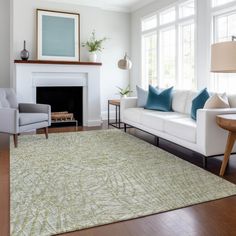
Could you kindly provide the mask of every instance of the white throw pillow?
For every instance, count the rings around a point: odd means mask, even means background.
[[[204,109],[217,109],[230,108],[229,102],[227,97],[225,93],[222,95],[220,95],[216,94],[209,98],[205,104]]]

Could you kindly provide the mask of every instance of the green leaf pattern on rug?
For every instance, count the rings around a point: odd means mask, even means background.
[[[44,236],[73,231],[135,218],[188,206],[208,201],[222,198],[236,194],[236,186],[204,170],[178,158],[137,138],[117,130],[105,130],[103,131],[96,131],[72,133],[51,134],[48,141],[41,135],[21,136],[18,149],[11,147],[11,236],[18,236],[27,235],[34,236]]]

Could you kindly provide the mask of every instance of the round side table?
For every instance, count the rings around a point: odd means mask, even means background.
[[[228,139],[225,151],[224,158],[221,168],[220,172],[220,176],[224,176],[225,172],[225,170],[229,161],[230,156],[236,139],[236,114],[229,114],[225,115],[218,115],[217,118],[217,124],[222,128],[228,131],[229,131]]]

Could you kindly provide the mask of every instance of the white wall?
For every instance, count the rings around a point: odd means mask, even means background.
[[[0,3],[0,87],[9,87],[10,85],[10,1],[6,0],[5,1],[1,0]]]
[[[211,23],[210,0],[197,0],[197,11],[196,20],[197,34],[196,55],[196,59],[195,66],[198,89],[200,89],[204,87],[208,87],[209,78],[210,74],[210,61],[211,27]],[[142,18],[151,14],[178,1],[176,0],[160,0],[153,3],[133,13],[131,17],[131,54],[134,65],[131,74],[131,86],[134,91],[136,85],[141,85],[142,77],[141,68],[142,70],[141,53],[141,20]]]
[[[27,40],[27,48],[30,52],[30,59],[36,59],[36,8],[44,9],[64,11],[80,13],[81,23],[81,42],[87,40],[93,30],[96,30],[97,37],[106,37],[110,38],[105,44],[105,49],[101,56],[102,65],[101,82],[102,108],[103,116],[105,116],[107,111],[107,99],[116,98],[117,89],[116,86],[126,87],[129,82],[129,76],[128,72],[117,69],[117,62],[122,56],[123,58],[125,52],[130,52],[130,14],[102,10],[98,8],[51,2],[43,0],[14,0],[13,15],[14,15],[13,24],[13,54],[14,58],[19,58],[19,54],[22,49],[24,40]],[[87,57],[88,55],[86,49],[81,48],[81,61],[87,61]]]

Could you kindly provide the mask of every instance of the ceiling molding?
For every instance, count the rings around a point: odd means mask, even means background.
[[[143,1],[143,0],[138,3],[137,3],[132,6],[132,5],[129,7],[123,7],[116,4],[107,3],[107,1],[101,0],[100,1],[96,0],[46,0],[48,1],[55,2],[66,3],[84,6],[95,7],[105,10],[111,11],[124,12],[129,13],[137,10],[157,0],[147,0]]]
[[[152,4],[150,3],[154,2],[158,0],[144,0],[146,1],[141,1],[133,6],[131,7],[130,12],[133,12],[139,10],[141,8],[146,6],[147,5]]]

